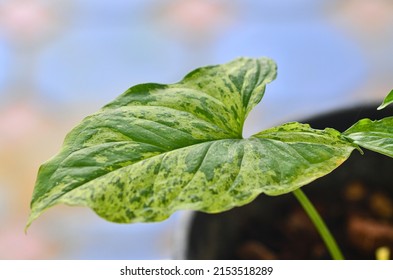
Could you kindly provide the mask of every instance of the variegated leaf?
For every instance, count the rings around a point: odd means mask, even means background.
[[[385,98],[382,103],[377,109],[379,110],[383,109],[389,105],[393,103],[393,90],[391,90],[387,96]]]
[[[88,117],[67,135],[60,153],[40,167],[31,205],[32,209],[28,225],[48,208],[59,203],[88,206],[105,219],[116,222],[161,221],[179,209],[193,209],[212,213],[219,212],[248,203],[261,193],[276,195],[289,192],[330,172],[344,161],[354,149],[354,145],[341,136],[336,130],[328,129],[323,131],[313,130],[309,126],[296,123],[287,124],[261,132],[247,139],[242,138],[243,124],[248,113],[262,98],[266,84],[275,79],[276,69],[275,63],[266,58],[256,59],[240,58],[226,64],[206,67],[195,70],[178,83],[169,85],[145,84],[134,86],[95,114]]]
[[[350,139],[356,144],[360,146],[368,149],[388,156],[393,158],[393,117],[388,117],[380,120],[372,121],[369,119],[363,119],[359,121],[343,133],[346,137]]]

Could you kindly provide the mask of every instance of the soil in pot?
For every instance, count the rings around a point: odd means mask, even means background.
[[[330,255],[315,228],[293,195],[289,194],[276,197],[262,195],[248,205],[219,214],[195,213],[190,228],[185,256],[189,259],[331,259]],[[318,210],[328,226],[347,259],[375,259],[377,251],[383,248],[393,253],[393,183],[391,183],[391,173],[393,169],[393,159],[368,151],[362,156],[355,150],[349,160],[330,174],[302,188]],[[360,118],[378,119],[393,115],[393,110],[376,111],[376,105],[345,110],[305,121],[315,128],[334,127],[342,132]]]

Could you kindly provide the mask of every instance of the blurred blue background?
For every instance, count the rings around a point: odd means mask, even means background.
[[[95,111],[134,84],[145,82],[172,83],[181,79],[188,71],[200,66],[227,62],[239,56],[268,56],[277,61],[279,69],[278,79],[268,86],[264,100],[252,113],[247,122],[245,136],[282,121],[294,120],[354,103],[380,101],[392,89],[393,59],[393,1],[389,0],[179,0],[92,1],[87,0],[0,0],[0,259],[172,259],[179,242],[178,236],[184,229],[182,222],[183,213],[177,213],[164,223],[120,225],[103,221],[88,209],[62,206],[57,206],[46,213],[32,225],[27,235],[23,232],[29,211],[29,203],[39,165],[58,151],[66,133],[84,117]]]

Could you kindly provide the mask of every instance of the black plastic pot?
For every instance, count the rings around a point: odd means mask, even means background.
[[[261,195],[248,205],[219,214],[193,213],[190,218],[183,251],[178,257],[188,259],[328,259],[331,258],[315,229],[292,194],[287,194],[282,196],[272,197]],[[317,208],[335,237],[346,258],[351,259],[375,259],[375,251],[382,246],[387,246],[393,253],[393,233],[391,237],[388,226],[393,224],[393,185],[391,177],[393,166],[393,159],[367,150],[363,156],[358,151],[354,151],[350,158],[341,166],[330,174],[302,188]],[[342,132],[361,118],[379,119],[393,115],[393,110],[388,108],[381,111],[376,110],[377,104],[345,109],[306,120],[313,128],[333,127]],[[372,236],[375,229],[385,231],[383,238]],[[378,226],[372,221],[378,220]],[[387,209],[382,210],[381,204]],[[358,229],[363,225],[365,229]]]

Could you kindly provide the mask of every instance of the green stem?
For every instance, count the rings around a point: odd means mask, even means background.
[[[338,260],[343,260],[344,257],[339,248],[334,238],[327,227],[315,208],[303,191],[300,188],[293,191],[293,193],[315,226],[320,235],[324,242],[333,259]]]

